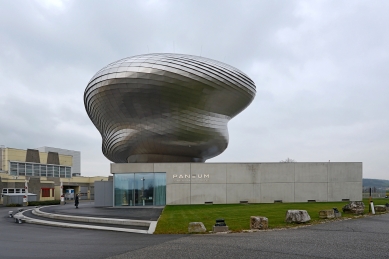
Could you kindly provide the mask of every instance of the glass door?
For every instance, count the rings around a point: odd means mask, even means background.
[[[114,206],[160,206],[166,204],[166,173],[128,173],[124,174],[114,174]]]
[[[134,198],[133,194],[134,188],[134,174],[125,174],[121,175],[115,175],[115,206],[133,206]]]
[[[135,175],[135,186],[134,190],[135,202],[134,206],[153,206],[154,180],[153,173],[138,173],[136,174]]]

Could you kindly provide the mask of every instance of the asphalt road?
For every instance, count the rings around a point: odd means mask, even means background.
[[[251,233],[200,235],[151,235],[120,233],[116,232],[61,228],[27,224],[16,224],[10,219],[6,217],[9,208],[0,207],[0,259],[13,258],[113,258],[117,259],[128,258],[282,258],[389,258],[389,214],[358,219],[348,220],[292,229]]]

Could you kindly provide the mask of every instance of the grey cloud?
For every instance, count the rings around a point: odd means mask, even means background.
[[[200,55],[222,61],[239,68],[255,81],[258,89],[256,99],[249,107],[229,123],[230,144],[227,150],[211,161],[277,161],[290,157],[299,161],[364,161],[364,177],[387,178],[388,134],[389,64],[388,2],[383,0],[374,2],[358,1],[124,1],[63,1],[63,8],[32,1],[1,1],[0,13],[0,145],[23,148],[49,145],[82,151],[83,174],[108,174],[109,162],[102,156],[100,138],[97,131],[87,117],[83,105],[83,92],[90,78],[101,68],[109,63],[128,56],[150,52],[171,52]]]

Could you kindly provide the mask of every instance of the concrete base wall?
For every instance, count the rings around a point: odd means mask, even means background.
[[[96,207],[112,207],[113,205],[113,182],[111,181],[97,181],[94,183],[95,193],[96,193],[94,202]]]
[[[111,164],[111,173],[166,172],[166,204],[203,204],[207,202],[218,204],[247,202],[252,203],[272,203],[276,201],[289,202],[306,202],[311,199],[318,202],[327,201],[341,201],[345,199],[358,201],[362,199],[362,163],[358,162],[352,163],[334,163],[329,163],[139,163]]]

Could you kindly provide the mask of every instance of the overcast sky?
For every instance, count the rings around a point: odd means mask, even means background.
[[[227,151],[207,162],[278,162],[289,157],[300,162],[363,162],[363,178],[389,179],[389,9],[389,1],[285,1],[119,1],[30,1],[0,0],[0,145],[22,149],[48,146],[81,151],[82,175],[108,175],[110,162],[101,153],[101,136],[86,114],[83,102],[83,93],[88,82],[95,73],[107,64],[122,58],[145,53],[168,52],[199,55],[227,63],[246,73],[256,84],[257,94],[252,104],[228,123],[230,142]]]

